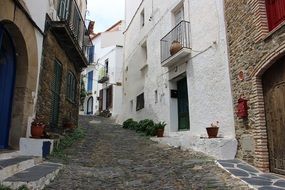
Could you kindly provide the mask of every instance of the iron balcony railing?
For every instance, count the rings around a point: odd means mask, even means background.
[[[92,46],[92,43],[88,35],[88,33],[82,16],[79,8],[75,0],[59,0],[59,4],[57,13],[59,18],[61,21],[65,21],[72,33],[73,37],[77,40],[78,44],[82,50],[84,50],[86,46]]]
[[[161,52],[161,62],[163,62],[169,58],[173,55],[174,55],[172,51],[172,54],[170,51],[174,43],[178,43],[181,48],[179,49],[186,48],[190,49],[190,22],[186,21],[182,21],[179,23],[168,33],[160,40]]]

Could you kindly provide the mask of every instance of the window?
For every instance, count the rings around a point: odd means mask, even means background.
[[[136,111],[140,110],[144,108],[144,93],[141,93],[141,94],[137,96],[136,101]]]
[[[67,78],[67,97],[70,101],[75,102],[76,96],[76,88],[77,84],[76,79],[73,73],[69,72]]]
[[[92,64],[94,61],[94,46],[92,46],[88,48],[88,60],[89,64]]]
[[[284,0],[266,0],[266,8],[268,20],[269,31],[273,30],[273,29],[285,20],[285,4]]]
[[[140,15],[141,19],[140,18],[141,22],[141,28],[144,27],[145,23],[145,16],[144,9],[143,9]]]
[[[108,66],[109,60],[107,58],[105,61],[105,75],[108,75]]]
[[[89,71],[91,72],[88,72],[87,77],[88,78],[87,85],[87,92],[92,92],[93,86],[93,71]]]
[[[60,2],[58,10],[58,15],[61,20],[66,20],[68,18],[69,14],[69,10],[70,0],[60,0]]]

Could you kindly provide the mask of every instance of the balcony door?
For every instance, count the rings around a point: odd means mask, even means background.
[[[175,11],[174,11],[173,15],[174,14],[175,25],[173,26],[177,26],[176,28],[176,32],[173,33],[174,35],[172,40],[176,40],[180,42],[182,45],[183,43],[183,29],[181,23],[179,26],[178,24],[182,21],[184,20],[184,9],[182,5],[180,8]]]

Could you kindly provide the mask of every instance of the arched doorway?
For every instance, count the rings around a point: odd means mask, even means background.
[[[0,128],[0,149],[7,148],[9,140],[9,132],[11,124],[11,116],[13,96],[15,77],[16,66],[15,61],[15,51],[11,36],[0,22],[0,85],[1,89],[0,92]]]
[[[92,96],[88,98],[87,103],[87,114],[93,114],[93,97]]]
[[[278,60],[263,74],[262,78],[263,88],[265,107],[266,121],[268,137],[269,158],[270,164],[270,170],[276,173],[285,174],[285,142],[284,138],[285,134],[285,57],[283,57]]]

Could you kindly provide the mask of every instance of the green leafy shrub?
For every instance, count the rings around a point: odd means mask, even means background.
[[[146,131],[149,125],[150,127],[153,126],[154,126],[154,124],[153,120],[147,119],[143,119],[145,120],[141,120],[139,123],[139,126],[137,130],[138,131],[142,132],[146,132]]]
[[[139,125],[137,121],[135,121],[131,118],[129,119],[127,119],[127,120],[123,122],[123,128],[135,130],[140,127],[139,126]]]
[[[157,133],[157,129],[159,128],[163,128],[167,125],[166,124],[165,122],[154,123],[154,121],[150,119],[145,119],[138,122],[133,120],[134,119],[130,118],[123,122],[123,128],[134,130],[136,130],[138,132],[144,132],[146,135],[151,136],[155,136]]]
[[[129,129],[132,122],[133,122],[135,121],[131,118],[128,119],[123,122],[123,128]]]

